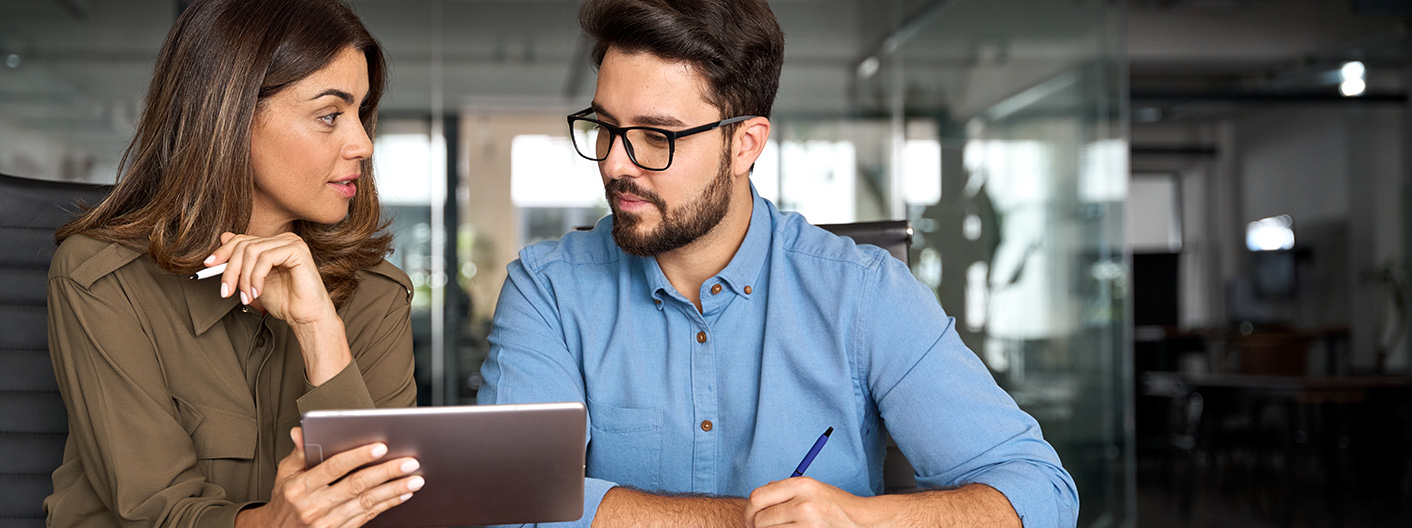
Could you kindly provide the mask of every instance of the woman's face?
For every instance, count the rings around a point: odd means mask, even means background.
[[[369,90],[368,68],[364,53],[350,46],[342,51],[330,64],[263,101],[256,112],[251,138],[251,154],[254,172],[254,195],[248,235],[267,236],[290,231],[295,219],[325,224],[337,223],[347,216],[350,202],[358,191],[355,181],[361,177],[361,161],[372,155],[372,143],[359,118],[359,107]]]

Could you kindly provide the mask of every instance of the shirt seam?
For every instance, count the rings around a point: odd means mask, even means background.
[[[786,247],[783,251],[815,258],[822,260],[853,265],[871,272],[880,268],[881,257],[891,258],[890,255],[875,255],[862,262],[818,253],[802,249],[791,247]]]

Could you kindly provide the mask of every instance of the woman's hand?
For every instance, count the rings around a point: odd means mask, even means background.
[[[290,431],[295,443],[294,451],[279,463],[275,485],[269,502],[262,507],[241,511],[236,518],[236,528],[277,527],[340,527],[351,528],[363,525],[384,511],[409,499],[425,483],[421,476],[405,477],[420,467],[414,458],[399,458],[353,472],[356,468],[381,458],[388,451],[383,444],[368,445],[333,456],[311,469],[305,470],[301,429],[297,427]]]
[[[292,326],[315,324],[337,316],[308,246],[301,238],[291,232],[269,237],[256,237],[225,232],[221,236],[222,245],[203,263],[208,267],[224,263],[229,264],[221,277],[221,297],[238,294],[244,304],[250,304],[258,299],[262,308],[271,315],[285,321]]]
[[[222,245],[204,262],[208,267],[227,262],[227,267],[221,277],[221,296],[227,297],[238,293],[245,304],[252,304],[288,324],[299,343],[303,355],[306,376],[311,385],[319,386],[342,371],[352,360],[344,327],[329,296],[307,244],[294,233],[285,233],[271,237],[256,237],[225,232],[221,236]]]

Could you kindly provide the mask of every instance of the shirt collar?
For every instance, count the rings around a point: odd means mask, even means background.
[[[752,297],[755,292],[754,286],[769,255],[773,232],[773,224],[770,204],[759,195],[752,182],[751,186],[752,204],[752,215],[746,236],[736,253],[727,266],[717,276],[733,291],[748,298]],[[752,291],[746,292],[748,286]]]
[[[219,296],[220,284],[218,277],[200,280],[192,280],[185,277],[179,277],[181,288],[185,297],[194,332],[199,336],[204,333],[239,304],[238,293],[225,298]]]
[[[759,195],[751,182],[752,210],[751,220],[744,240],[726,267],[715,276],[735,293],[749,299],[758,293],[754,286],[769,254],[773,230],[771,205]],[[650,291],[660,311],[664,293],[676,291],[666,278],[655,257],[646,258],[636,257],[642,260]]]

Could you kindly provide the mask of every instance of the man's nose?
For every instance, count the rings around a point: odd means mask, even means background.
[[[638,177],[642,175],[643,170],[631,160],[625,138],[620,135],[614,135],[611,140],[609,150],[605,158],[599,164],[602,175],[606,178]]]

